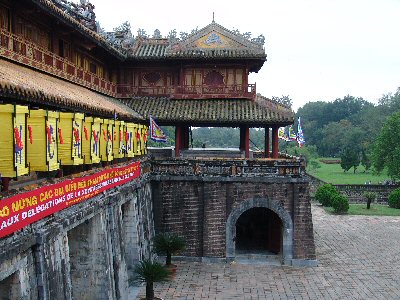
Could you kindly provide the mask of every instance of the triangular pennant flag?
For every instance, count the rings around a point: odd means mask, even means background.
[[[305,140],[304,135],[302,130],[300,116],[298,119],[298,126],[297,141],[300,148],[305,144]]]
[[[166,136],[160,127],[156,123],[154,119],[150,116],[150,139],[156,142],[165,142],[167,141],[167,137]]]

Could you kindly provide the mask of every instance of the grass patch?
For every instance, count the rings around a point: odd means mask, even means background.
[[[335,184],[365,184],[365,182],[371,182],[371,184],[379,184],[388,178],[387,173],[378,175],[372,173],[372,171],[365,171],[365,168],[363,166],[359,166],[354,174],[352,169],[346,172],[341,168],[340,164],[325,164],[320,162],[318,157],[316,160],[320,165],[322,167],[312,170],[309,167],[306,172],[315,177],[328,183]]]
[[[390,207],[386,205],[376,204],[372,204],[370,209],[366,209],[366,204],[350,204],[349,206],[348,215],[361,215],[382,216],[400,216],[400,209],[390,208]],[[334,211],[332,207],[324,207],[325,211],[329,213],[330,214],[334,214]]]

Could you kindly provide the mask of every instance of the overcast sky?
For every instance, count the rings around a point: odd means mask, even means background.
[[[201,29],[211,23],[214,11],[215,21],[228,29],[237,29],[241,32],[251,32],[253,37],[263,34],[266,39],[265,47],[267,55],[267,61],[259,73],[251,75],[249,83],[257,83],[257,91],[266,97],[288,95],[293,99],[295,111],[309,101],[331,101],[349,94],[375,103],[384,94],[395,91],[400,85],[400,0],[271,0],[259,1],[205,0],[198,1],[158,0],[145,1],[121,0],[90,0],[95,6],[96,18],[108,32],[125,21],[130,21],[133,33],[136,37],[138,28],[142,28],[150,35],[158,28],[165,37],[171,29],[190,33],[195,28]]]

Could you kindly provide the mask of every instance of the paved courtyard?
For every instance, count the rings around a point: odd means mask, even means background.
[[[305,268],[259,265],[227,264],[209,264],[178,262],[178,271],[174,280],[166,283],[155,285],[156,296],[166,299],[400,299],[400,217],[335,216],[326,214],[322,208],[314,205],[312,209],[317,256],[319,267]],[[144,287],[139,295],[144,296]]]

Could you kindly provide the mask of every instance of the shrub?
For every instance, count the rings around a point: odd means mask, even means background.
[[[366,192],[362,195],[367,199],[367,209],[370,209],[370,206],[373,201],[377,198],[377,194],[374,192]]]
[[[169,280],[170,275],[166,267],[157,262],[150,260],[144,260],[139,262],[135,267],[134,271],[136,274],[135,280],[146,283],[146,300],[154,300],[154,288],[153,284],[156,282],[161,282]]]
[[[171,265],[171,259],[172,255],[176,253],[185,249],[186,243],[184,239],[178,235],[166,233],[161,233],[156,235],[153,239],[153,247],[154,247],[153,251],[160,255],[166,255],[166,264],[167,266]]]
[[[389,207],[400,209],[400,188],[396,188],[398,189],[393,190],[390,194],[388,199]]]
[[[349,203],[347,197],[344,196],[340,194],[334,194],[331,200],[331,204],[333,208],[335,213],[346,213],[349,209]]]
[[[332,199],[334,195],[338,195],[339,193],[335,187],[333,185],[329,184],[324,184],[318,188],[315,194],[315,199],[324,206],[332,206],[331,203],[331,199]]]

